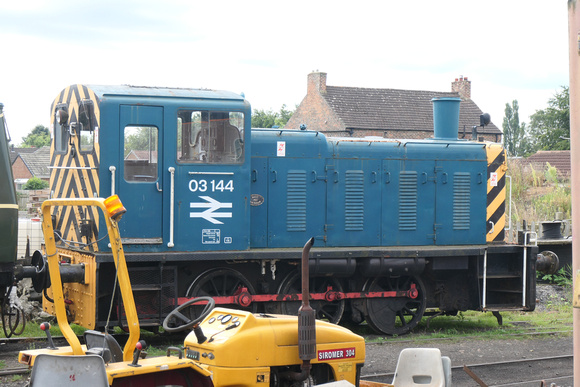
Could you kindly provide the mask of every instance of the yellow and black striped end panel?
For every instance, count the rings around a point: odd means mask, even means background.
[[[486,218],[487,224],[487,242],[503,242],[505,238],[505,225],[506,219],[505,212],[506,190],[506,175],[507,167],[505,150],[500,144],[492,143],[488,143],[486,147],[488,165],[487,172],[487,214]]]
[[[93,114],[91,120],[95,126],[94,145],[92,151],[80,152],[80,138],[78,134],[78,125],[75,129],[74,135],[68,135],[67,148],[65,152],[56,152],[54,140],[51,146],[51,157],[50,166],[51,170],[50,183],[52,198],[85,198],[99,196],[99,182],[98,175],[100,150],[98,140],[98,135],[100,127],[100,118],[99,99],[95,96],[94,92],[85,86],[76,84],[63,89],[53,102],[51,109],[51,129],[55,131],[55,114],[56,106],[60,104],[67,104],[70,123],[78,123],[79,105],[82,100],[91,100],[93,104]],[[98,236],[98,208],[77,208],[68,206],[66,207],[55,207],[53,214],[56,220],[55,229],[61,232],[63,239],[86,243],[95,241]],[[90,235],[89,239],[81,236],[81,224],[84,231]],[[90,245],[90,250],[95,250],[97,245]]]

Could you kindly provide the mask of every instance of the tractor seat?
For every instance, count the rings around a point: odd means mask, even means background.
[[[69,387],[108,387],[109,385],[104,362],[101,357],[92,355],[86,356],[71,356],[61,355],[39,354],[35,359],[30,380],[29,387],[61,387],[65,385]]]
[[[451,361],[448,357],[442,356],[440,350],[436,348],[406,348],[401,351],[398,361],[393,382],[391,383],[396,387],[413,387],[417,386],[426,387],[450,387],[452,382],[451,379]]]
[[[84,332],[84,337],[87,349],[86,354],[98,355],[103,358],[105,364],[119,362],[123,361],[123,352],[120,346],[113,336],[109,334],[92,330],[88,330]]]

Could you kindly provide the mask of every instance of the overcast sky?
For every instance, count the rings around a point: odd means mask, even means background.
[[[97,1],[27,0],[0,2],[0,94],[13,142],[17,143],[38,124],[49,126],[50,105],[59,92],[70,84],[120,84],[221,89],[245,94],[254,109],[277,110],[284,104],[292,108],[305,97],[307,74],[316,70],[327,72],[327,85],[443,91],[450,91],[452,81],[460,75],[472,80],[472,98],[482,110],[491,114],[493,122],[501,128],[506,103],[518,99],[521,121],[529,122],[529,115],[547,106],[547,100],[568,83],[567,0],[497,0],[475,1],[458,0],[372,1],[281,1],[103,0]]]

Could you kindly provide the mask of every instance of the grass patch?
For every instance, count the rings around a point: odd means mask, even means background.
[[[23,333],[19,337],[46,337],[45,332],[40,329],[40,323],[28,322],[25,327]],[[63,336],[58,324],[54,323],[55,324],[51,324],[50,332],[53,337]],[[75,324],[71,324],[71,328],[76,335],[82,335],[87,329],[82,327]],[[0,329],[0,338],[5,338],[5,335],[2,329]]]
[[[165,356],[167,351],[167,347],[172,346],[176,346],[174,345],[169,345],[166,347],[155,347],[151,346],[147,347],[147,351],[148,357],[154,357]],[[183,342],[182,341],[177,347],[183,346]]]
[[[25,327],[24,332],[18,336],[23,337],[46,337],[45,332],[40,329],[40,323],[28,322]],[[62,332],[56,323],[51,324],[50,332],[53,337],[61,337],[63,336]],[[70,324],[71,328],[76,335],[82,335],[88,329],[75,324]],[[157,334],[147,330],[142,329],[140,333],[141,338],[151,337]],[[128,332],[124,330],[119,327],[114,327],[112,334],[127,334]],[[0,328],[0,338],[5,338],[4,332]]]
[[[564,287],[571,287],[573,284],[572,273],[572,269],[569,264],[559,269],[556,273],[552,274],[544,274],[537,271],[537,279],[547,283],[558,285]]]
[[[24,377],[22,376],[24,375],[14,375],[13,374],[11,382],[12,381],[13,382],[17,382],[22,381]]]
[[[554,302],[547,301],[545,311],[524,312],[520,311],[508,312],[501,312],[503,324],[499,325],[495,316],[490,312],[465,311],[459,313],[455,316],[438,316],[429,320],[429,316],[425,316],[412,333],[402,336],[376,336],[368,326],[362,325],[353,329],[356,333],[367,336],[367,342],[405,341],[410,340],[417,341],[433,339],[448,338],[502,339],[511,336],[526,338],[523,334],[534,332],[537,333],[558,331],[565,335],[572,335],[572,305],[567,299],[555,296]]]

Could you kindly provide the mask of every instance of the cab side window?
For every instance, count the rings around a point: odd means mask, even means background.
[[[238,164],[243,162],[244,154],[243,131],[244,116],[242,112],[221,112],[186,110],[179,110],[177,126],[178,152],[177,158],[179,162],[189,163],[226,164]]]

